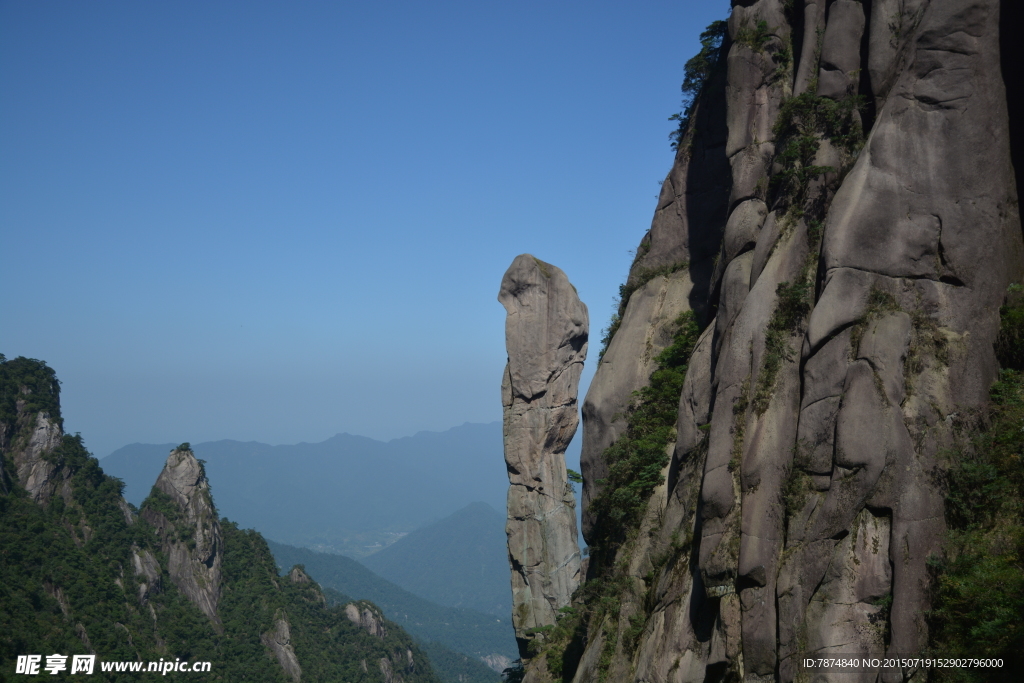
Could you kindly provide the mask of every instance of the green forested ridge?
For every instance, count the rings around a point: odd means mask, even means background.
[[[54,373],[41,362],[20,358],[9,361],[0,356],[0,390],[4,427],[2,463],[7,487],[0,492],[0,681],[30,679],[13,673],[18,654],[97,654],[100,661],[208,660],[213,666],[203,680],[284,683],[288,678],[261,639],[281,617],[290,623],[291,643],[307,681],[382,682],[381,660],[386,658],[407,683],[433,683],[437,681],[424,654],[401,628],[387,621],[387,636],[380,639],[348,621],[343,606],[328,606],[314,582],[297,583],[279,576],[266,542],[255,531],[243,531],[226,519],[220,521],[224,548],[222,593],[218,611],[223,627],[219,633],[207,618],[173,586],[153,528],[121,501],[121,481],[105,475],[78,436],[64,436],[58,448],[43,457],[54,465],[58,491],[44,507],[29,498],[12,470],[11,456],[36,421],[30,409],[59,417],[58,386]],[[133,548],[152,552],[160,564],[162,576],[143,601],[139,597],[140,581],[132,567]],[[137,681],[138,675],[101,672],[98,664],[92,681]],[[171,678],[194,675],[170,673]]]
[[[23,401],[21,412],[26,415],[33,415],[39,412],[46,412],[54,421],[60,421],[59,386],[54,370],[48,367],[45,362],[21,357],[9,360],[0,353],[0,422],[3,426],[0,430],[7,431],[14,428],[18,412],[17,401]]]
[[[367,599],[379,606],[388,617],[398,623],[412,635],[424,641],[436,641],[455,651],[478,658],[494,653],[515,658],[517,650],[510,621],[463,609],[443,607],[418,597],[379,577],[356,561],[344,556],[321,553],[268,541],[280,568],[285,569],[299,563],[326,588],[330,588],[357,599]]]
[[[445,683],[499,683],[500,675],[491,669],[478,658],[454,650],[439,642],[417,639],[421,651],[425,653],[431,663],[431,667],[439,679]],[[320,586],[329,605],[343,605],[353,602],[352,598],[329,587]]]

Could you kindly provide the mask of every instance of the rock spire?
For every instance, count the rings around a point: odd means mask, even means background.
[[[171,452],[149,498],[143,505],[141,515],[157,529],[161,540],[161,548],[168,558],[168,571],[174,584],[218,626],[220,622],[217,612],[221,586],[221,569],[223,546],[220,527],[204,469],[186,442]]]
[[[579,379],[587,351],[589,322],[587,310],[563,271],[526,253],[517,257],[504,275],[498,298],[507,311],[506,338],[508,360],[502,384],[504,415],[504,450],[509,480],[507,532],[513,596],[513,623],[521,653],[525,655],[532,629],[554,624],[557,611],[568,604],[581,579],[574,495],[567,478],[564,453],[578,426],[577,396]]]

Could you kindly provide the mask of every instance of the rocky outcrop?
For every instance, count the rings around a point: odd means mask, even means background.
[[[498,298],[507,311],[506,338],[508,360],[502,384],[504,415],[504,449],[509,481],[507,533],[510,565],[512,571],[513,623],[522,654],[536,629],[554,624],[558,610],[567,605],[580,580],[580,554],[578,546],[574,496],[567,477],[564,453],[578,426],[577,400],[578,384],[587,351],[589,315],[563,271],[528,254],[518,256],[504,275]]]
[[[395,639],[394,633],[389,634],[388,623],[379,609],[371,603],[363,600],[349,603],[344,606],[344,613],[350,622],[382,642],[376,647],[378,651],[382,648],[388,648],[388,655],[376,660],[384,683],[402,683],[409,678],[428,670],[429,666],[420,665],[418,658],[423,655],[414,655],[412,648],[399,646],[400,639]],[[364,672],[368,671],[366,660],[362,660],[361,667]],[[390,624],[397,632],[402,633],[394,624]]]
[[[499,674],[503,672],[512,665],[512,660],[505,656],[497,653],[493,653],[483,657],[480,659],[492,670]]]
[[[12,449],[11,458],[18,481],[33,500],[42,504],[48,503],[59,483],[63,483],[63,477],[60,482],[55,480],[56,463],[45,456],[53,452],[61,443],[63,432],[58,422],[52,419],[48,413],[40,412],[26,417],[30,419],[34,417],[34,424],[25,443],[19,448]]]
[[[90,480],[89,454],[85,449],[80,436],[64,435],[59,401],[60,385],[53,370],[41,361],[20,357],[9,361],[0,353],[0,451],[6,463],[0,472],[0,494],[9,494],[15,485],[21,487],[34,502],[45,506],[58,497],[67,513],[64,522],[79,547],[91,538],[93,532],[80,505],[76,501],[72,479],[83,469]],[[128,524],[134,523],[134,516],[128,504],[121,496],[115,502]]]
[[[183,444],[171,452],[150,496],[144,503],[141,512],[142,517],[156,528],[160,538],[160,548],[167,557],[170,579],[180,591],[216,624],[220,624],[216,606],[220,598],[223,546],[218,519],[203,466],[195,457],[188,444]]]
[[[292,583],[303,584],[312,583],[312,579],[306,573],[303,566],[295,565],[289,573],[289,578]]]
[[[944,531],[941,453],[956,444],[967,416],[978,415],[998,370],[993,348],[1006,287],[1024,274],[1024,257],[999,48],[999,3],[992,0],[734,1],[716,75],[706,83],[648,232],[623,290],[629,298],[584,404],[585,503],[595,499],[607,468],[603,453],[626,429],[615,421],[653,370],[650,358],[669,343],[665,330],[677,311],[692,309],[706,329],[691,356],[679,404],[672,459],[639,527],[611,557],[592,557],[588,576],[603,582],[580,606],[585,647],[577,656],[566,642],[567,668],[577,681],[798,681],[800,655],[916,656],[926,648],[932,579],[927,560],[939,553]],[[911,669],[866,672],[859,680],[896,681],[920,674]],[[584,537],[596,539],[595,518],[585,513]],[[700,125],[701,112],[718,112],[719,125]],[[697,177],[694,154],[706,157],[707,177]]]
[[[306,572],[302,565],[295,565],[289,573],[289,580],[295,584],[308,584],[309,590],[307,594],[312,601],[325,605],[327,605],[326,597],[321,588]]]
[[[354,624],[365,630],[373,636],[384,639],[387,635],[387,630],[384,624],[384,618],[380,611],[373,605],[369,603],[360,601],[346,604],[344,609],[346,617]]]
[[[161,586],[161,568],[155,556],[148,550],[133,545],[131,549],[132,566],[138,583],[138,598],[140,603],[144,603],[148,596],[160,592]]]
[[[0,354],[0,427],[0,450],[9,464],[0,475],[0,491],[5,494],[10,492],[12,483],[7,477],[10,472],[16,483],[26,490],[32,500],[46,505],[59,486],[64,498],[70,498],[70,488],[66,480],[71,471],[57,472],[63,463],[53,455],[62,442],[63,434],[59,400],[60,384],[53,370],[41,361],[21,357],[10,360]]]
[[[275,615],[274,628],[260,636],[260,642],[272,652],[286,675],[295,683],[300,683],[302,670],[291,643],[291,636],[290,625],[283,611],[279,610]]]

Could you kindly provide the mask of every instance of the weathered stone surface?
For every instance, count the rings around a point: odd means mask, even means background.
[[[734,0],[725,60],[724,152],[733,181],[716,186],[729,195],[725,230],[709,223],[707,236],[721,236],[706,302],[689,267],[690,292],[682,297],[707,325],[695,348],[679,402],[674,453],[663,485],[655,489],[634,540],[624,544],[614,560],[591,562],[591,578],[623,581],[616,623],[592,624],[575,680],[690,681],[800,681],[799,656],[808,652],[870,656],[920,654],[928,643],[927,613],[933,588],[926,558],[939,552],[944,531],[941,452],[955,444],[952,415],[971,414],[984,405],[997,369],[993,349],[1003,294],[1024,272],[1024,258],[998,46],[999,3],[994,0],[805,1],[787,14],[779,0]],[[588,394],[584,415],[585,504],[606,472],[600,454],[619,437],[624,424],[613,421],[651,374],[647,363],[669,316],[659,313],[671,280],[642,282],[633,269],[630,282],[637,286]],[[841,139],[821,139],[811,164],[836,169],[811,175],[803,191],[781,196],[770,175],[786,171],[785,141],[772,139],[783,99],[809,90],[816,96],[866,95],[864,148],[845,148]],[[682,258],[698,224],[678,197],[693,174],[690,159],[677,154],[670,193],[657,210],[673,205],[678,220],[659,224],[658,239],[645,237],[645,249]],[[903,673],[868,672],[851,680],[903,680]],[[637,641],[625,642],[623,625],[633,617]]]
[[[881,602],[891,591],[892,577],[887,550],[890,544],[890,519],[886,516],[875,517],[866,509],[861,511],[851,526],[850,532],[834,548],[831,561],[819,586],[807,608],[807,650],[820,656],[845,655],[872,658],[884,656],[885,616]],[[874,681],[877,673],[861,675],[859,680]]]
[[[160,593],[161,588],[161,568],[155,557],[150,551],[132,546],[132,563],[135,574],[138,580],[138,598],[140,603],[144,603],[150,594]]]
[[[311,583],[312,579],[305,572],[300,566],[296,565],[289,573],[289,578],[292,583],[304,584],[305,583]]]
[[[716,359],[722,350],[722,345],[725,341],[736,317],[742,309],[750,288],[751,270],[754,258],[754,251],[744,253],[731,261],[727,267],[722,282],[718,313],[715,323],[714,351]]]
[[[669,473],[669,490],[674,490],[685,458],[705,440],[705,430],[710,420],[712,348],[716,326],[712,323],[698,339],[692,355],[680,398],[676,428],[677,435]]]
[[[580,559],[574,495],[567,478],[564,453],[579,423],[577,403],[578,383],[587,351],[589,324],[588,313],[563,271],[528,255],[518,256],[504,275],[498,298],[507,311],[506,338],[508,361],[502,385],[504,413],[504,449],[509,481],[507,533],[510,565],[512,570],[513,623],[522,656],[527,656],[526,646],[533,636],[528,630],[554,624],[557,611],[566,606],[580,582]]]
[[[610,341],[589,388],[582,409],[582,418],[585,426],[581,454],[581,469],[584,474],[583,503],[583,533],[586,540],[593,521],[586,507],[599,491],[598,481],[607,477],[607,466],[603,456],[606,449],[621,435],[626,426],[621,417],[631,399],[632,392],[645,385],[654,369],[654,358],[670,344],[674,321],[688,306],[688,300],[692,287],[688,272],[681,270],[666,276],[655,277],[632,294],[618,330]]]
[[[729,263],[741,253],[753,249],[756,244],[762,226],[768,213],[767,205],[761,200],[756,198],[741,202],[730,215],[725,230],[723,241],[723,259],[725,263]]]
[[[782,227],[775,212],[771,212],[767,217],[760,233],[752,255],[748,288],[752,289],[756,283],[773,252],[782,234]]]
[[[63,434],[61,427],[46,413],[35,414],[35,423],[27,442],[22,448],[12,449],[11,457],[19,483],[28,493],[33,500],[41,504],[47,504],[54,492],[54,488],[64,481],[61,477],[59,482],[54,480],[55,464],[42,457],[60,445]]]
[[[857,0],[836,0],[828,6],[827,22],[821,49],[818,95],[836,99],[856,94],[859,82],[859,72],[861,68],[860,48],[865,25],[864,5]]]
[[[824,288],[811,313],[808,325],[807,340],[810,349],[813,353],[825,342],[844,328],[853,324],[860,319],[867,307],[867,299],[870,291],[880,279],[874,274],[857,269],[837,268],[826,273]]]
[[[190,449],[179,447],[171,452],[163,469],[155,484],[155,488],[170,499],[169,504],[177,508],[168,514],[152,505],[144,506],[141,515],[159,531],[161,549],[168,558],[168,572],[172,581],[178,589],[219,627],[220,621],[217,611],[221,588],[221,570],[223,546],[218,518],[210,493],[205,471]]]
[[[279,609],[275,615],[274,628],[260,636],[260,642],[272,652],[286,675],[295,683],[300,683],[302,670],[290,640],[290,625],[284,612]]]
[[[793,95],[800,95],[806,91],[813,77],[819,68],[817,50],[818,37],[825,27],[826,0],[803,0],[803,17],[804,30],[800,42],[800,57],[795,76],[793,91]],[[798,42],[794,38],[794,43]]]
[[[372,635],[379,638],[383,638],[387,635],[387,631],[384,625],[384,618],[380,611],[373,607],[369,603],[361,602],[359,603],[348,603],[345,607],[345,613],[347,618],[354,624],[365,630]]]

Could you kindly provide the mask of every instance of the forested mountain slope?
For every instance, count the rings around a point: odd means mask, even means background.
[[[516,648],[510,619],[459,608],[445,607],[419,597],[378,576],[358,562],[345,556],[316,552],[269,541],[269,546],[281,568],[302,564],[324,586],[351,597],[372,601],[410,633],[424,641],[438,642],[455,651],[481,659],[493,654],[509,658],[515,657]]]
[[[135,681],[138,675],[101,671],[105,662],[211,662],[204,680],[256,682],[319,681],[437,682],[427,660],[410,637],[367,602],[329,607],[322,591],[299,566],[281,578],[264,538],[217,516],[203,469],[186,443],[175,449],[139,512],[121,498],[121,481],[105,475],[80,438],[63,434],[57,380],[54,371],[38,360],[0,358],[0,680],[15,680],[18,655],[97,655],[94,680]],[[191,672],[168,675],[184,678],[197,675]]]

